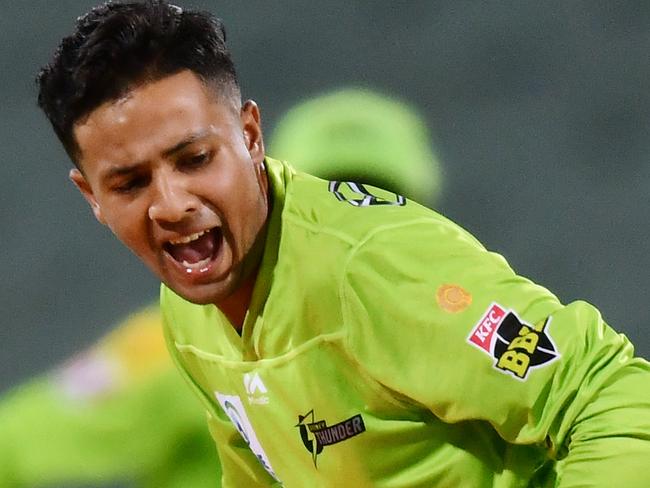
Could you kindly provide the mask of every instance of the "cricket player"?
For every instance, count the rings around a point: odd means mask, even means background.
[[[203,488],[219,486],[221,473],[213,442],[206,427],[204,412],[174,367],[165,348],[158,305],[148,307],[128,317],[104,338],[60,367],[5,394],[0,403],[0,488],[13,488],[84,485],[94,483],[128,482],[130,486],[165,488],[182,487]],[[425,123],[414,108],[394,99],[367,89],[347,88],[324,93],[297,104],[281,117],[269,142],[271,151],[320,176],[372,182],[429,203],[434,203],[438,193],[439,167]],[[408,166],[408,171],[394,172],[395,159]],[[48,409],[48,416],[41,415],[44,404]]]
[[[353,182],[318,179],[266,155],[259,107],[251,100],[242,102],[234,65],[226,46],[224,27],[213,16],[156,1],[102,5],[78,20],[76,32],[63,40],[51,62],[39,75],[39,103],[76,167],[69,174],[97,217],[161,279],[161,304],[167,344],[175,364],[205,409],[222,466],[223,486],[478,487],[552,486],[649,486],[650,473],[642,468],[650,455],[650,364],[634,356],[632,344],[606,324],[594,306],[581,301],[563,305],[551,292],[514,273],[503,257],[489,251],[459,226],[402,195]]]

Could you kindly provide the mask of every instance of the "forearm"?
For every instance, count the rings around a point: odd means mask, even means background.
[[[650,486],[650,471],[645,467],[650,458],[650,364],[640,359],[633,359],[608,379],[588,403],[576,421],[569,438],[567,456],[557,463],[558,475],[557,486],[563,488],[624,486],[628,488],[644,488]]]

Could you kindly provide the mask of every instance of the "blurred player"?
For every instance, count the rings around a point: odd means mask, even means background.
[[[269,143],[269,154],[291,162],[298,169],[329,180],[351,180],[369,184],[396,192],[425,204],[434,205],[441,188],[441,171],[431,147],[431,137],[426,125],[416,110],[397,100],[363,89],[349,88],[332,92],[301,103],[288,111],[277,125]]]
[[[160,315],[157,306],[151,306],[129,317],[98,343],[60,368],[15,389],[4,396],[0,408],[0,488],[71,486],[75,484],[128,482],[146,488],[216,487],[220,484],[220,471],[214,446],[206,426],[204,413],[172,364],[164,345]],[[438,195],[440,171],[425,123],[414,109],[396,100],[366,89],[347,88],[327,93],[298,104],[280,119],[269,143],[270,153],[295,162],[298,167],[324,177],[372,183],[432,204]],[[396,171],[395,161],[400,161],[400,171]]]
[[[551,292],[516,274],[502,257],[486,250],[474,237],[439,214],[393,192],[348,181],[327,181],[299,171],[266,155],[258,105],[250,99],[243,102],[222,24],[211,15],[155,1],[102,5],[78,20],[76,32],[63,40],[51,63],[39,74],[39,103],[74,163],[70,176],[100,222],[110,228],[161,280],[161,308],[167,345],[178,369],[205,408],[222,467],[222,483],[227,487],[384,486],[650,486],[650,473],[641,468],[650,456],[650,364],[634,355],[632,344],[606,324],[597,309],[586,302],[562,303]]]
[[[204,415],[192,396],[188,395],[177,372],[172,368],[161,332],[160,314],[156,305],[131,316],[89,350],[82,353],[62,367],[15,389],[6,394],[0,404],[0,488],[68,487],[120,483],[146,488],[170,488],[219,486],[220,468],[214,446],[205,430]]]

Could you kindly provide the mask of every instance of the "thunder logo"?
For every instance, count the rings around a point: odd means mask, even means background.
[[[330,445],[338,443],[365,432],[366,428],[362,416],[358,414],[334,425],[328,426],[325,420],[315,420],[314,412],[311,409],[307,414],[298,416],[298,423],[295,427],[299,428],[301,439],[305,447],[312,455],[314,466],[317,466],[317,456],[323,451],[324,447]]]

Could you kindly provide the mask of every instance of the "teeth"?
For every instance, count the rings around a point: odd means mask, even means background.
[[[173,240],[168,241],[173,245],[184,244],[186,244],[196,240],[202,236],[210,230],[204,230],[199,232]]]
[[[206,258],[206,259],[199,261],[195,263],[190,263],[184,260],[180,263],[185,267],[185,271],[189,274],[199,271],[203,271],[209,264],[212,258]]]

